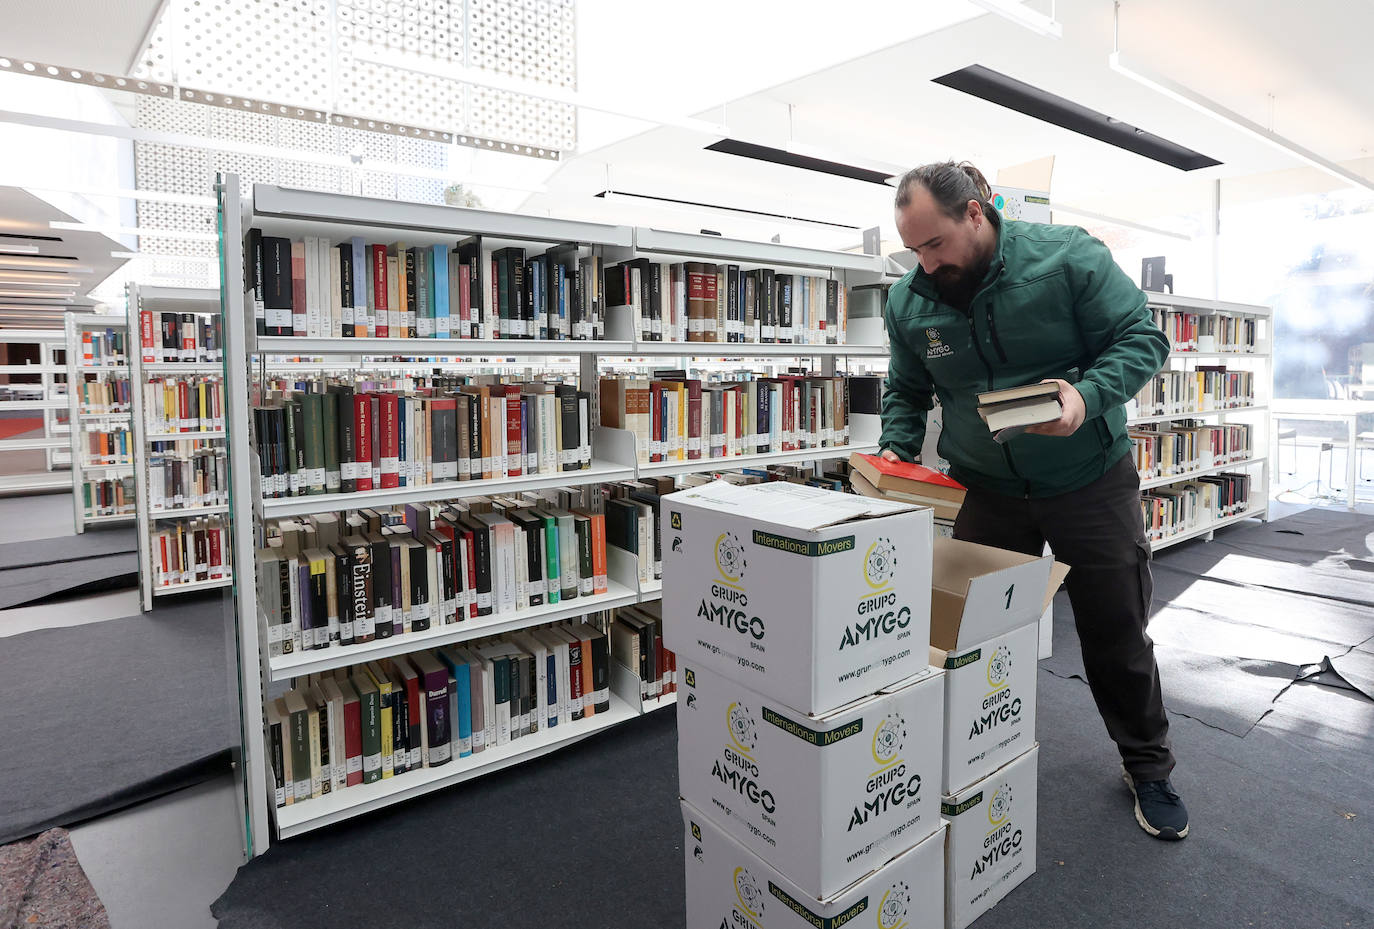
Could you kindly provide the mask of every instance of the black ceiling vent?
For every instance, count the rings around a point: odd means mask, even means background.
[[[738,156],[832,175],[877,184],[885,184],[891,175],[887,173],[798,154],[781,149],[769,147],[727,138],[706,146],[705,150]]]
[[[974,65],[932,79],[936,83],[951,88],[1184,171],[1217,166],[1219,161],[1073,102],[980,65]]]
[[[778,213],[766,212],[725,205],[685,200],[618,190],[603,190],[593,196],[603,198],[612,193],[617,197],[625,197],[693,207],[701,207],[771,219],[780,219],[798,221],[840,229],[859,230],[858,226]]]

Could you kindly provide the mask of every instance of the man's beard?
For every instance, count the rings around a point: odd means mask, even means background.
[[[952,306],[963,308],[968,306],[987,272],[990,262],[989,258],[979,259],[972,267],[962,267],[947,265],[938,268],[932,273],[931,277],[944,301]]]

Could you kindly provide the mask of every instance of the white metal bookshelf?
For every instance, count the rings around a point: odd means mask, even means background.
[[[128,354],[131,350],[126,318],[114,315],[66,312],[64,322],[66,369],[66,399],[69,428],[65,443],[70,455],[70,483],[73,494],[73,517],[75,531],[80,535],[90,525],[126,522],[136,520],[136,492],[128,502],[131,507],[122,512],[100,512],[93,482],[125,479],[133,475],[132,440],[129,409],[103,412],[88,410],[81,398],[83,384],[90,378],[96,383],[130,378]],[[113,357],[101,363],[87,364],[83,354],[83,337],[85,333],[113,331],[124,335],[126,357],[121,361]],[[129,453],[122,460],[94,461],[89,458],[90,435],[94,432],[123,432]]]
[[[482,754],[272,810],[264,726],[264,691],[298,676],[661,598],[661,581],[642,583],[632,574],[611,568],[607,593],[357,645],[333,647],[269,659],[252,570],[265,519],[353,509],[610,482],[650,475],[820,460],[876,448],[877,423],[851,416],[851,445],[646,466],[636,463],[634,436],[625,430],[596,428],[592,436],[592,468],[502,480],[459,481],[371,491],[263,499],[250,434],[250,390],[255,374],[277,368],[266,359],[305,356],[301,371],[373,367],[372,355],[378,368],[399,363],[394,356],[448,359],[444,369],[465,361],[478,368],[493,358],[575,358],[583,388],[592,393],[594,411],[600,361],[614,358],[617,365],[661,365],[668,358],[815,358],[822,374],[834,374],[838,358],[886,356],[880,320],[864,320],[849,333],[862,337],[840,345],[650,342],[608,326],[606,340],[330,339],[257,336],[252,305],[245,299],[244,236],[250,228],[295,239],[316,234],[336,241],[358,234],[370,242],[403,239],[414,246],[447,243],[476,233],[490,246],[576,243],[609,263],[640,255],[663,261],[672,256],[824,271],[848,286],[879,280],[883,269],[877,257],[586,223],[257,186],[244,192],[232,174],[218,182],[225,315],[226,405],[230,459],[249,464],[231,470],[231,520],[236,570],[234,582],[242,745],[236,768],[246,825],[245,850],[250,856],[264,852],[273,837],[288,837],[540,756],[600,730],[673,703],[667,698],[643,702],[613,687],[611,711],[568,726],[560,726]]]
[[[1204,468],[1178,475],[1147,478],[1141,481],[1142,492],[1192,481],[1205,476],[1240,470],[1250,473],[1249,499],[1245,511],[1216,519],[1205,514],[1184,531],[1150,542],[1155,551],[1195,538],[1211,539],[1217,529],[1250,518],[1266,519],[1268,507],[1270,429],[1269,404],[1273,395],[1273,338],[1272,311],[1269,307],[1160,293],[1147,292],[1148,304],[1153,307],[1207,316],[1216,315],[1250,318],[1256,322],[1254,351],[1198,350],[1171,350],[1163,370],[1191,371],[1199,361],[1252,372],[1255,394],[1250,403],[1242,407],[1192,410],[1128,418],[1128,427],[1165,424],[1183,419],[1212,420],[1222,425],[1234,419],[1251,425],[1251,454],[1243,460]]]
[[[220,315],[220,292],[212,289],[159,287],[130,284],[127,291],[128,320],[133,394],[133,423],[134,469],[137,492],[137,526],[142,610],[152,610],[155,598],[225,587],[232,585],[234,565],[225,569],[224,576],[158,585],[152,534],[161,526],[206,515],[229,514],[229,504],[163,509],[154,509],[151,504],[150,479],[151,443],[193,440],[224,440],[226,430],[207,430],[168,432],[154,431],[150,426],[149,411],[145,409],[145,387],[150,377],[174,375],[223,375],[223,363],[146,361],[144,355],[140,311]]]
[[[71,446],[69,423],[62,421],[60,415],[69,409],[66,393],[67,367],[65,357],[60,361],[57,354],[66,352],[66,329],[36,330],[0,329],[0,342],[10,345],[36,345],[39,357],[37,363],[9,363],[0,365],[0,374],[35,376],[40,380],[35,384],[6,384],[0,400],[0,412],[39,412],[42,425],[42,435],[0,440],[0,451],[44,451],[44,471],[0,475],[0,493],[60,490],[71,486],[71,476],[58,470],[70,464]]]

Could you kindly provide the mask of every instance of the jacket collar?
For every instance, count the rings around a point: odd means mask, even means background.
[[[975,294],[991,284],[998,278],[1004,266],[1003,249],[1005,236],[1004,223],[1000,214],[993,210],[985,213],[997,232],[993,256],[985,276]],[[935,302],[942,302],[937,287],[918,261],[908,285],[912,292]]]

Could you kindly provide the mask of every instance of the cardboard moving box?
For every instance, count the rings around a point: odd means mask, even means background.
[[[662,497],[664,573],[663,596],[665,643],[684,665],[705,666],[787,706],[807,714],[822,714],[917,673],[928,661],[932,517],[929,509],[784,482],[740,486],[718,481]]]
[[[685,800],[681,804],[685,830],[686,924],[691,929],[803,929],[849,926],[870,929],[943,929],[945,919],[944,876],[945,831],[943,822],[936,833],[829,898],[819,899],[811,896],[719,828],[716,824]]]
[[[946,852],[946,900],[948,929],[963,929],[1036,871],[1038,744],[988,777],[943,800],[943,812],[949,824]]]
[[[699,666],[684,664],[678,707],[680,795],[812,897],[826,898],[939,829],[939,814],[944,691],[941,671],[924,668],[916,677],[819,717],[801,714]]]
[[[951,793],[987,775],[1024,751],[1035,741],[1036,682],[1038,647],[1037,622],[1042,615],[1053,564],[1050,556],[1036,557],[952,539],[936,538],[933,545],[931,664],[945,669],[944,793]]]

